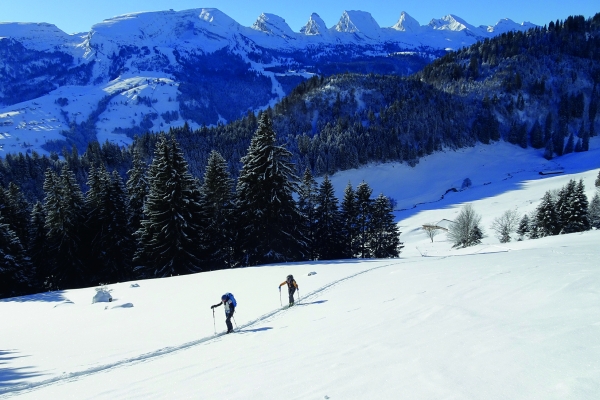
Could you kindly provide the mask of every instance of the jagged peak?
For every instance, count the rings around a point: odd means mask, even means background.
[[[301,28],[300,33],[308,36],[321,35],[326,34],[328,31],[326,27],[325,23],[317,13],[312,13],[306,25]]]
[[[461,18],[453,14],[449,14],[439,19],[432,19],[428,25],[430,27],[437,30],[461,31],[466,30],[474,30],[475,28],[471,25]]]
[[[352,11],[344,11],[339,21],[332,29],[338,32],[355,33],[361,33],[367,35],[376,33],[380,30],[380,26],[375,20],[370,13],[362,11],[350,10]]]
[[[419,32],[422,29],[418,21],[412,17],[406,12],[402,11],[398,22],[391,28],[400,31],[415,33]]]
[[[262,13],[257,19],[251,28],[260,31],[277,36],[286,38],[290,38],[294,36],[294,33],[284,19],[274,14],[266,13]]]

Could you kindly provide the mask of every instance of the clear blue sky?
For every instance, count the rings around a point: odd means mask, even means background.
[[[0,0],[0,22],[46,22],[54,24],[67,33],[89,31],[92,25],[110,17],[133,12],[165,10],[169,9],[180,10],[195,8],[218,8],[244,26],[251,26],[259,15],[264,12],[276,14],[285,19],[292,29],[297,32],[306,22],[312,12],[318,13],[329,27],[337,23],[344,10],[358,10],[370,12],[382,28],[392,26],[398,19],[401,12],[405,11],[424,25],[434,18],[439,18],[448,14],[455,14],[473,25],[492,25],[502,18],[509,18],[517,22],[527,21],[540,25],[547,24],[550,20],[564,19],[570,15],[584,15],[587,19],[600,11],[600,1],[594,0],[458,0],[296,0],[289,1],[275,0],[54,0]]]

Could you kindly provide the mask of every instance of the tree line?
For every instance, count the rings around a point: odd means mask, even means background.
[[[262,113],[246,154],[241,159],[242,166],[236,181],[231,175],[227,161],[215,150],[210,153],[202,181],[192,175],[180,145],[173,134],[158,134],[152,160],[149,165],[138,151],[134,151],[126,181],[116,169],[110,171],[103,162],[90,166],[84,191],[66,161],[59,170],[50,167],[44,172],[43,199],[32,206],[14,182],[0,192],[0,298],[48,290],[56,290],[117,282],[137,278],[163,277],[217,269],[277,262],[347,258],[398,257],[402,247],[390,200],[381,194],[373,200],[371,188],[364,181],[354,189],[349,183],[340,203],[327,176],[318,185],[308,168],[301,179],[297,176],[290,151],[278,144],[269,113]]]
[[[595,182],[596,192],[590,202],[586,195],[583,180],[571,180],[559,190],[553,190],[547,191],[534,211],[521,217],[517,210],[507,210],[493,221],[491,228],[501,243],[509,243],[516,232],[518,240],[522,240],[526,238],[533,239],[549,236],[587,231],[593,228],[600,229],[600,171]],[[448,237],[455,247],[462,248],[479,244],[485,236],[481,223],[481,217],[474,209],[472,205],[467,204],[461,210],[455,221],[450,226]],[[441,229],[431,222],[422,227],[432,242]]]

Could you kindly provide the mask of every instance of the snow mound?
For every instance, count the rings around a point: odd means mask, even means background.
[[[105,302],[112,302],[112,296],[110,293],[110,291],[103,287],[104,288],[98,288],[96,289],[96,293],[93,298],[92,303]]]

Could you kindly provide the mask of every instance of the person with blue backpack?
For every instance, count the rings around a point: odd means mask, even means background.
[[[233,326],[231,322],[237,303],[232,293],[225,293],[221,298],[221,302],[215,305],[210,306],[214,314],[214,308],[224,305],[225,313],[226,317],[227,333],[233,332]]]

